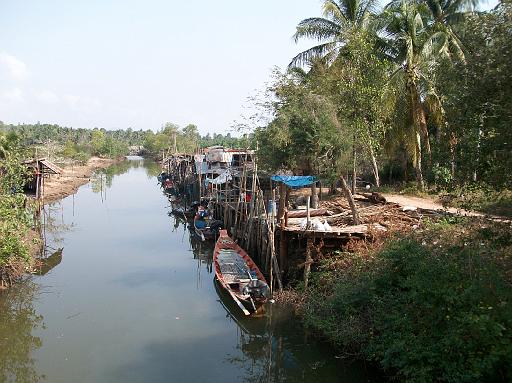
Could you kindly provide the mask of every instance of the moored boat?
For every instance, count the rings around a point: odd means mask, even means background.
[[[208,209],[201,205],[197,205],[197,211],[194,217],[193,224],[193,228],[196,235],[203,241],[207,239],[214,239],[218,237],[219,231],[222,227],[222,222],[214,219]]]
[[[228,293],[245,315],[250,315],[255,312],[268,300],[269,292],[269,288],[265,278],[255,263],[245,251],[229,237],[226,230],[220,230],[220,234],[215,247],[213,258],[213,262],[215,270],[215,275],[220,284]]]

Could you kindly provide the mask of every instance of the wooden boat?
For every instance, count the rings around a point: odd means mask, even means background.
[[[229,237],[226,230],[220,230],[220,235],[215,247],[213,258],[213,262],[215,270],[215,275],[220,284],[228,293],[245,315],[250,315],[255,312],[268,300],[269,292],[269,288],[265,278],[257,266],[245,251]]]
[[[214,219],[208,218],[201,218],[196,215],[193,221],[193,228],[196,235],[203,241],[209,239],[213,239],[217,238],[219,234],[219,230],[220,230],[222,226],[222,222]]]

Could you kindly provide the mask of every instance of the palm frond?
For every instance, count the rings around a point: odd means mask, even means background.
[[[320,44],[300,53],[294,57],[288,66],[290,68],[303,66],[309,64],[312,59],[316,57],[323,57],[332,52],[336,50],[337,44],[336,42],[327,42],[329,43]]]
[[[293,36],[294,41],[298,42],[299,39],[304,37],[309,38],[315,39],[319,41],[336,38],[341,32],[341,27],[337,24],[327,19],[323,18],[308,18],[300,22],[296,28],[296,32]]]
[[[323,6],[323,13],[324,17],[327,17],[332,18],[337,21],[341,24],[341,23],[349,21],[349,20],[344,12],[341,8],[340,5],[333,0],[325,0]]]

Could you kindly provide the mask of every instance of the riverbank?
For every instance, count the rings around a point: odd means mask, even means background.
[[[306,325],[323,335],[343,354],[376,363],[391,377],[407,381],[509,381],[512,377],[512,305],[512,229],[510,225],[479,218],[450,217],[434,222],[427,222],[423,228],[404,234],[382,237],[372,243],[354,243],[345,249],[338,249],[316,261],[307,291],[300,283],[293,289],[284,293],[284,299],[293,302]]]
[[[63,167],[63,174],[53,176],[47,180],[45,180],[44,189],[44,204],[54,202],[65,197],[76,193],[79,187],[89,182],[92,174],[95,170],[107,168],[116,163],[124,161],[126,157],[121,157],[114,159],[108,158],[92,157],[83,165],[70,165]]]

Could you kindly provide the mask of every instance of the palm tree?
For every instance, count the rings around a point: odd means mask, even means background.
[[[387,5],[382,15],[380,24],[384,37],[382,41],[385,54],[397,64],[397,69],[392,77],[396,80],[400,81],[407,97],[408,113],[407,123],[413,128],[405,135],[414,140],[413,161],[415,167],[418,186],[423,189],[423,176],[421,167],[422,151],[422,140],[430,160],[431,154],[427,125],[426,106],[440,129],[444,111],[441,100],[436,91],[434,77],[437,64],[442,60],[455,58],[464,62],[465,58],[463,48],[458,35],[458,31],[469,11],[477,4],[479,0],[395,0]]]
[[[300,53],[294,57],[289,65],[291,67],[302,66],[310,63],[313,58],[318,57],[325,57],[328,62],[333,62],[338,55],[340,50],[345,44],[353,29],[362,30],[368,27],[375,6],[376,0],[325,0],[323,4],[323,17],[308,18],[301,21],[296,28],[296,32],[293,36],[296,42],[303,38],[315,39],[322,43]]]
[[[462,44],[459,35],[461,31],[461,27],[468,16],[478,4],[480,0],[418,0],[419,4],[423,3],[428,7],[430,14],[430,21],[432,28],[435,32],[440,32],[444,34],[448,44],[448,50],[451,56],[465,62],[465,56]]]
[[[381,15],[383,39],[382,38],[384,52],[398,67],[390,78],[400,84],[399,88],[403,89],[406,99],[407,109],[406,124],[410,128],[407,136],[414,141],[413,159],[418,187],[423,190],[424,186],[422,167],[422,149],[424,145],[430,156],[430,148],[425,107],[423,102],[427,94],[431,93],[434,88],[432,80],[432,72],[439,58],[448,53],[446,37],[443,32],[435,32],[424,20],[428,20],[429,13],[428,8],[423,4],[419,4],[403,0],[390,3]]]

